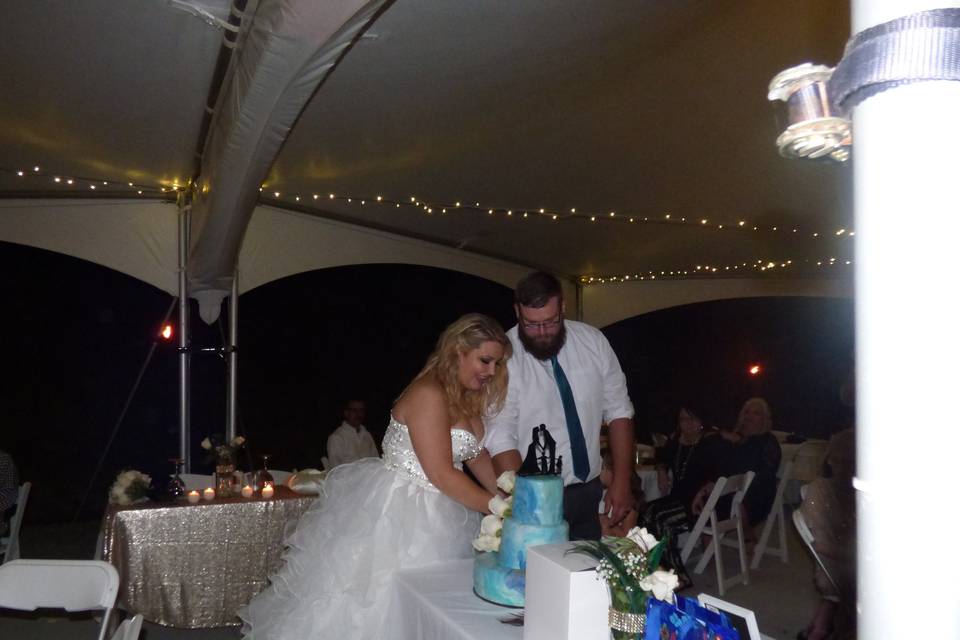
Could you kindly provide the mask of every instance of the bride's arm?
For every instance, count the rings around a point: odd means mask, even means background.
[[[498,490],[496,482],[497,478],[489,452],[484,447],[478,457],[466,462],[475,478],[480,482],[483,487],[493,494],[497,494]]]
[[[408,428],[414,450],[428,479],[438,490],[469,508],[484,513],[489,513],[488,503],[493,494],[477,485],[465,474],[453,466],[452,450],[450,430],[451,425],[444,394],[439,385],[423,381],[410,387],[398,403],[397,409]]]

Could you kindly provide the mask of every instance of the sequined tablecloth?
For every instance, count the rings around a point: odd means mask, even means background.
[[[285,487],[278,487],[272,499],[228,498],[194,504],[179,501],[175,503],[149,503],[122,507],[110,506],[104,518],[102,556],[118,569],[121,581],[118,603],[132,614],[141,613],[147,621],[182,628],[201,628],[239,625],[235,612],[266,586],[268,576],[279,569],[285,536],[316,497],[298,494]]]

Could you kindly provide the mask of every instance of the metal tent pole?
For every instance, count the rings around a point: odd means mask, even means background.
[[[960,185],[955,151],[960,148],[960,82],[928,81],[896,86],[864,100],[853,112],[853,176],[855,197],[858,430],[858,545],[859,637],[871,640],[886,638],[960,638],[960,592],[953,583],[960,570],[960,555],[954,552],[956,533],[948,515],[952,510],[960,437],[952,401],[956,393],[960,343],[957,293],[957,239],[960,235]],[[917,12],[960,4],[933,0],[853,0],[853,33]]]
[[[190,456],[190,397],[189,393],[190,381],[189,326],[189,302],[187,272],[187,263],[189,247],[190,221],[190,205],[181,205],[179,219],[178,247],[179,287],[179,338],[178,342],[179,350],[179,456],[184,462],[186,472],[190,473],[192,468]]]
[[[237,352],[238,336],[238,302],[239,296],[238,273],[235,271],[231,291],[229,309],[229,340],[228,351],[229,355],[228,364],[229,375],[228,384],[227,421],[226,437],[229,443],[237,434],[237,412],[238,356]]]

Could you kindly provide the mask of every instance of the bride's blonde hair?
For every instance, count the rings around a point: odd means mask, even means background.
[[[445,393],[452,420],[496,414],[502,409],[506,396],[508,375],[505,361],[512,355],[512,346],[498,322],[487,316],[475,312],[463,316],[448,326],[440,336],[433,352],[413,382],[434,374]],[[490,340],[502,344],[504,351],[503,361],[497,366],[492,380],[477,391],[465,388],[460,382],[458,376],[460,355],[468,353]]]

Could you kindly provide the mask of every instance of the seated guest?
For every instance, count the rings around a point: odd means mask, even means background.
[[[603,496],[601,499],[599,516],[602,536],[610,536],[625,537],[630,530],[637,525],[639,514],[645,504],[645,498],[643,490],[643,481],[634,473],[631,477],[631,494],[633,501],[631,508],[623,519],[618,523],[613,522],[609,514],[603,513]],[[604,450],[602,456],[603,460],[600,480],[605,492],[612,481],[613,475],[613,465],[612,456],[609,450]]]
[[[5,533],[7,529],[9,517],[12,515],[13,508],[17,501],[19,489],[17,469],[11,456],[0,449],[0,534]]]
[[[363,425],[366,413],[366,404],[360,400],[349,400],[345,405],[343,411],[343,422],[327,439],[327,455],[329,462],[329,469],[366,457],[378,457],[379,453],[373,438]]]
[[[741,409],[733,434],[729,436],[733,443],[733,456],[728,467],[723,474],[728,476],[753,471],[755,476],[743,500],[743,506],[746,523],[745,536],[751,540],[755,539],[752,528],[765,520],[771,509],[775,496],[778,482],[777,473],[781,459],[781,449],[776,437],[771,433],[772,423],[772,416],[769,405],[763,398],[755,397],[746,401]]]
[[[856,579],[856,504],[853,480],[855,469],[855,437],[852,428],[834,434],[828,445],[825,462],[830,474],[808,484],[806,497],[801,507],[805,519],[814,537],[814,548],[829,573],[830,579],[818,565],[815,570],[815,585],[822,598],[812,620],[800,637],[812,640],[855,637]]]
[[[697,497],[708,493],[717,477],[722,475],[732,454],[732,445],[719,435],[705,431],[701,412],[685,405],[679,409],[677,429],[666,445],[657,450],[658,483],[669,492],[666,496],[648,503],[641,516],[641,524],[658,538],[670,535],[666,561],[681,578],[681,588],[689,587],[692,583],[681,561],[677,539],[680,534],[690,530],[703,505],[701,501],[695,505]]]

